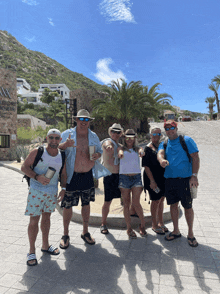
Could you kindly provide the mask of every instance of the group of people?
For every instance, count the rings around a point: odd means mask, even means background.
[[[93,119],[87,110],[81,109],[74,118],[77,126],[62,133],[56,129],[50,129],[46,137],[48,145],[44,147],[40,160],[35,165],[39,150],[35,149],[30,153],[24,162],[21,169],[30,179],[30,186],[25,214],[30,216],[28,228],[28,234],[30,246],[27,258],[27,265],[32,266],[37,265],[37,260],[35,252],[35,242],[37,237],[39,220],[41,215],[42,247],[41,251],[49,254],[56,255],[60,253],[59,249],[49,244],[50,217],[55,208],[57,202],[61,202],[63,209],[63,222],[64,232],[59,245],[61,249],[68,249],[70,242],[69,227],[72,216],[72,206],[77,206],[81,198],[81,211],[83,223],[83,229],[81,237],[87,244],[94,245],[95,241],[88,231],[90,212],[90,201],[95,201],[95,195],[94,178],[98,179],[104,176],[104,203],[102,207],[102,219],[100,229],[101,234],[108,234],[107,219],[113,198],[121,198],[128,237],[133,239],[138,237],[131,226],[131,217],[135,216],[140,218],[139,233],[142,237],[147,237],[143,209],[140,203],[140,197],[143,190],[148,191],[151,201],[152,229],[157,234],[164,235],[168,230],[163,221],[163,209],[165,196],[170,207],[174,230],[165,236],[166,241],[171,241],[181,236],[178,225],[178,204],[180,200],[185,210],[185,215],[188,226],[188,245],[195,247],[199,245],[193,234],[193,221],[194,215],[192,205],[192,197],[190,188],[199,186],[197,176],[199,168],[199,162],[198,149],[195,142],[188,136],[180,137],[177,133],[177,123],[173,121],[164,122],[165,131],[168,138],[161,143],[161,129],[155,128],[151,130],[151,142],[144,148],[138,147],[137,135],[133,129],[123,130],[120,124],[114,123],[108,130],[109,137],[101,142],[96,134],[90,130],[89,125]],[[61,189],[58,196],[58,181],[60,181]],[[143,175],[141,175],[141,162],[144,169]],[[63,153],[65,153],[65,164],[63,160]],[[52,169],[53,175],[48,177]]]

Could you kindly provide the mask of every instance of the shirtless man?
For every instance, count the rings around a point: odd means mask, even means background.
[[[66,249],[69,245],[69,226],[72,215],[72,206],[77,206],[79,201],[79,197],[81,197],[81,203],[82,207],[81,211],[83,222],[83,231],[81,238],[87,243],[91,245],[95,244],[95,240],[93,239],[88,231],[88,225],[90,214],[90,201],[95,201],[95,190],[93,176],[97,178],[110,174],[110,172],[102,166],[100,167],[100,163],[95,161],[102,155],[102,151],[99,139],[97,135],[89,129],[90,121],[93,120],[87,110],[81,109],[74,118],[77,123],[75,128],[67,130],[62,133],[62,141],[60,145],[61,149],[65,150],[66,155],[67,175],[67,179],[66,192],[61,204],[64,209],[63,212],[63,216],[64,234],[61,239],[60,246],[61,249]],[[95,146],[95,153],[93,153],[90,160],[89,150],[89,146]]]
[[[119,140],[123,133],[123,129],[120,124],[115,123],[109,128],[108,133],[110,137],[102,141],[103,157],[103,164],[112,174],[108,176],[104,177],[104,188],[105,200],[102,209],[102,223],[99,231],[103,234],[108,234],[109,232],[107,226],[107,218],[112,200],[112,199],[121,197],[121,193],[118,187],[119,183],[119,166],[118,151],[119,143],[118,145]]]

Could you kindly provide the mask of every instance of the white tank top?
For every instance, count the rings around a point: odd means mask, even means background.
[[[124,156],[121,160],[120,158],[120,163],[119,174],[137,174],[141,173],[140,162],[138,153],[133,150],[134,149],[129,149],[130,152],[126,151],[124,151]]]
[[[56,172],[48,185],[43,185],[39,182],[31,178],[30,183],[30,187],[39,190],[39,191],[51,194],[56,194],[58,189],[58,184],[59,172],[62,166],[62,157],[60,152],[59,150],[57,156],[50,156],[47,151],[45,146],[42,158],[43,161],[40,160],[34,169],[34,171],[38,174],[45,174],[48,169],[48,167],[53,167],[56,171]]]

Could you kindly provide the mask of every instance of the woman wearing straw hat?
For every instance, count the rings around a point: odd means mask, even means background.
[[[123,147],[119,151],[118,155],[120,159],[119,180],[119,187],[121,191],[122,200],[123,200],[124,215],[127,227],[127,231],[128,237],[132,239],[137,238],[136,233],[132,230],[131,226],[130,209],[131,202],[141,222],[139,228],[139,232],[142,237],[146,237],[145,224],[144,216],[142,207],[140,203],[140,197],[143,187],[141,177],[141,172],[139,156],[141,158],[144,154],[143,149],[137,146],[137,135],[133,129],[127,129],[124,135],[123,142]],[[132,194],[132,201],[131,198],[131,192]]]

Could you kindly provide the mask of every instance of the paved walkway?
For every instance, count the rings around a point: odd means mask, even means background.
[[[196,248],[191,248],[186,242],[187,228],[184,217],[180,216],[180,227],[183,237],[172,242],[165,241],[163,236],[155,235],[152,230],[148,229],[149,237],[128,241],[125,230],[110,230],[111,234],[105,236],[100,234],[99,228],[90,227],[90,231],[96,239],[96,246],[85,245],[81,238],[82,226],[72,222],[70,228],[71,245],[66,251],[62,250],[60,255],[54,257],[43,255],[41,251],[41,234],[39,233],[36,252],[39,265],[32,268],[26,266],[26,256],[28,249],[27,227],[29,218],[24,216],[24,212],[26,204],[27,190],[26,183],[21,182],[22,175],[0,166],[0,225],[0,294],[5,293],[9,294],[20,293],[62,294],[71,293],[82,294],[86,293],[93,294],[129,294],[133,293],[137,294],[146,293],[158,294],[175,293],[191,294],[208,293],[219,293],[220,261],[220,208],[219,204],[220,194],[219,168],[220,164],[220,149],[219,138],[220,122],[196,122],[194,123],[185,123],[184,126],[179,125],[180,131],[191,135],[197,142],[200,150],[201,166],[199,177],[200,184],[198,198],[194,201],[195,219],[195,235],[200,245]],[[51,218],[50,243],[58,246],[63,231],[62,226],[62,217],[56,211]],[[172,230],[172,222],[166,225]]]

